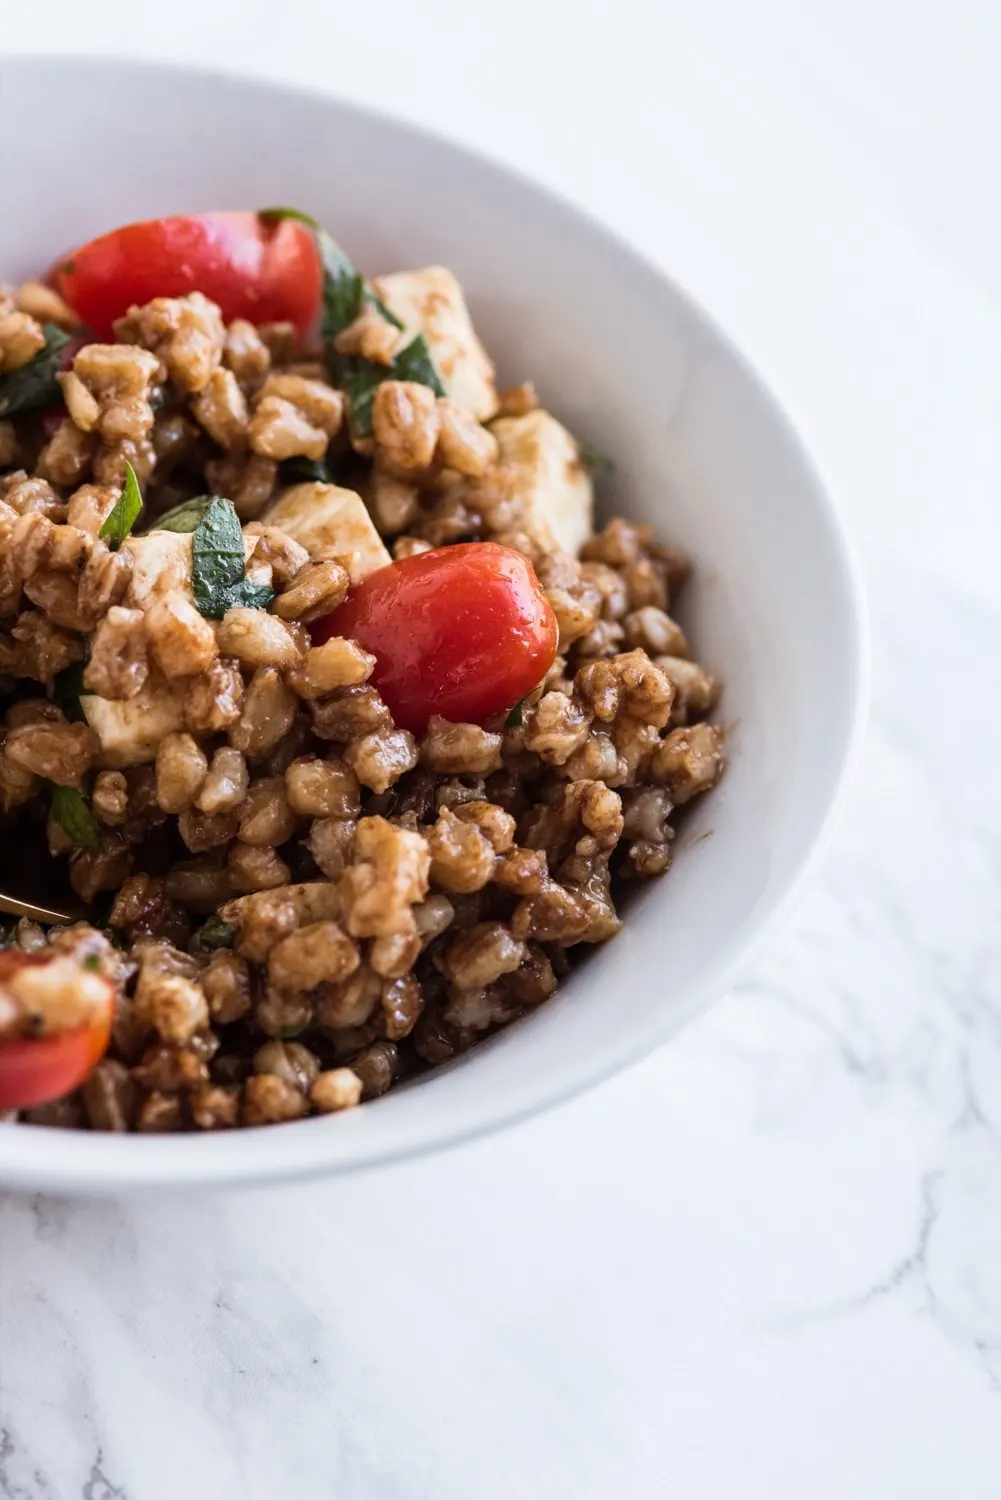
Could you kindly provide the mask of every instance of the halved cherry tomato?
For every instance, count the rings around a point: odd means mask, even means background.
[[[107,1048],[113,1018],[114,998],[112,987],[107,984],[107,1004],[86,1024],[44,1037],[0,1041],[0,1109],[21,1109],[48,1102],[69,1093],[85,1080]],[[0,952],[0,984],[20,968],[50,962],[49,955],[8,951]]]
[[[157,296],[180,296],[198,289],[219,306],[226,321],[241,317],[256,323],[290,320],[304,334],[317,322],[320,292],[320,265],[313,235],[307,226],[292,220],[272,220],[243,211],[208,213],[138,222],[109,232],[69,254],[50,272],[50,282],[97,338],[111,339],[113,321],[134,304],[142,304]]]
[[[481,723],[510,709],[537,686],[556,657],[558,625],[530,561],[519,552],[492,542],[453,545],[419,554],[376,571],[351,591],[343,606],[313,626],[313,639],[319,644],[333,636],[353,637],[378,660],[372,679],[400,727],[420,732],[435,713],[455,722]]]

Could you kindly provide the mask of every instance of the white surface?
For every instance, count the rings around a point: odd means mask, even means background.
[[[703,0],[703,4],[505,5],[503,18],[443,1],[408,7],[339,7],[323,27],[300,6],[173,4],[167,46],[155,10],[107,6],[103,17],[62,6],[4,16],[4,46],[85,46],[206,57],[331,86],[463,134],[559,186],[616,224],[702,298],[763,369],[820,458],[865,549],[876,629],[876,708],[861,777],[839,838],[797,917],[737,992],[641,1068],[544,1120],[439,1160],[326,1187],[118,1208],[8,1198],[0,1207],[0,1495],[37,1500],[264,1500],[584,1500],[667,1494],[686,1500],[996,1500],[1001,1469],[998,1162],[1001,1131],[997,951],[997,18],[994,6],[871,0]],[[81,150],[81,171],[99,171],[103,145]]]
[[[5,182],[0,261],[17,278],[50,261],[54,245],[148,212],[225,201],[303,203],[338,234],[361,266],[421,265],[446,255],[465,286],[480,331],[506,384],[529,372],[569,426],[620,457],[609,503],[656,528],[692,556],[698,569],[681,602],[681,622],[704,660],[725,676],[729,767],[720,788],[691,808],[679,835],[670,879],[637,891],[621,936],[594,952],[551,1003],[450,1068],[335,1122],[319,1117],[284,1131],[212,1133],[193,1144],[168,1134],[139,1143],[122,1135],[0,1129],[0,1184],[76,1193],[133,1186],[277,1181],[402,1159],[528,1116],[645,1056],[720,993],[790,903],[840,804],[846,764],[856,759],[865,693],[859,591],[832,508],[783,418],[738,357],[685,298],[622,245],[562,203],[437,139],[297,91],[164,69],[94,62],[64,67],[51,62],[4,68],[0,138],[13,136],[39,95],[52,91],[88,138],[112,138],[123,115],[135,121],[110,173],[92,187],[81,219],[73,160],[61,155],[61,126],[41,118]],[[434,180],[441,219],[425,213],[424,180]],[[589,319],[578,316],[598,286],[603,292]],[[163,126],[183,92],[185,119]],[[50,185],[44,205],[37,205],[37,181]],[[514,257],[533,268],[529,287]]]

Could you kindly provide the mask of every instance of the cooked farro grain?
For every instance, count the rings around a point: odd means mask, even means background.
[[[227,867],[230,878],[235,888],[246,893],[282,887],[290,878],[290,869],[274,848],[257,846],[236,839],[232,844],[228,854]]]
[[[430,469],[441,428],[441,415],[432,392],[427,386],[407,381],[387,380],[377,388],[372,411],[373,429],[379,461],[404,477]]]
[[[317,1076],[309,1091],[310,1099],[315,1108],[323,1113],[333,1112],[352,1107],[360,1102],[363,1088],[362,1079],[351,1068],[341,1067],[324,1071]]]
[[[325,353],[291,323],[229,322],[201,292],[121,309],[114,342],[75,342],[50,381],[46,427],[12,404],[0,427],[0,837],[44,836],[94,920],[50,931],[23,921],[4,938],[0,967],[0,1084],[5,1036],[59,1035],[88,1020],[102,985],[117,994],[109,1049],[68,1095],[26,1103],[25,1123],[144,1133],[253,1126],[342,1111],[465,1049],[544,1002],[585,945],[609,940],[622,925],[615,905],[630,883],[670,867],[674,811],[714,786],[723,769],[723,730],[708,722],[722,685],[696,658],[674,611],[689,565],[646,528],[614,516],[596,533],[590,522],[591,488],[568,435],[544,413],[531,381],[496,393],[475,334],[435,372],[436,348],[395,327],[383,302],[363,293]],[[413,608],[366,624],[360,604],[369,575],[427,565],[427,552],[459,543],[499,543],[532,560],[532,598],[548,644],[509,695],[488,700],[493,674],[521,657],[525,622],[497,618],[492,656],[472,658],[477,594],[415,595]],[[0,298],[0,383],[30,377],[50,338],[82,321],[56,291],[34,281]],[[522,461],[509,429],[544,421],[561,434],[574,485],[543,456]],[[129,463],[144,491],[145,511],[124,547],[116,528]],[[454,653],[448,672],[418,650],[427,621]],[[434,303],[452,282],[436,270],[407,276]],[[583,543],[575,557],[556,543],[567,523]],[[423,692],[427,712],[415,713],[400,681]]]

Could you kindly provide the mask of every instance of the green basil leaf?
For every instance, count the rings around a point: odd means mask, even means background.
[[[511,709],[504,722],[504,729],[509,728],[520,727],[523,722],[523,706],[526,699],[522,699]]]
[[[56,378],[61,352],[69,341],[71,336],[53,324],[45,324],[43,329],[45,336],[45,347],[23,366],[0,376],[0,418],[23,412],[42,409],[62,402],[62,393]]]
[[[96,821],[86,798],[82,792],[76,788],[56,786],[53,790],[51,807],[53,815],[62,829],[74,843],[92,853],[99,853],[101,846],[100,835]]]
[[[381,367],[358,357],[341,356],[335,353],[327,356],[332,381],[343,390],[348,399],[351,431],[358,436],[370,436],[372,431],[371,409],[375,392],[382,381],[391,377],[388,367]]]
[[[143,498],[134,469],[126,460],[125,465],[126,474],[121,496],[99,530],[99,538],[106,540],[111,550],[116,551],[131,532],[143,508]]]
[[[216,496],[198,496],[175,506],[150,522],[145,529],[146,533],[158,530],[165,530],[180,533],[190,533],[195,531],[200,524]]]
[[[258,211],[258,217],[268,221],[274,221],[289,220],[301,223],[314,230],[318,227],[316,221],[311,215],[291,207],[279,206],[262,209]]]
[[[275,596],[275,591],[268,584],[257,584],[248,579],[244,579],[221,592],[218,599],[218,613],[206,617],[221,619],[228,609],[236,607],[268,609]]]
[[[221,618],[221,614],[214,613],[215,602],[222,593],[245,578],[245,557],[241,525],[233,504],[228,500],[215,497],[211,500],[193,534],[192,553],[192,579],[196,603],[203,614],[210,618]]]
[[[363,279],[333,238],[319,227],[316,231],[316,241],[323,270],[323,312],[321,332],[325,342],[330,342],[357,318],[362,308],[365,289]]]
[[[611,457],[593,445],[584,440],[576,439],[578,458],[583,465],[592,475],[600,473],[610,474],[615,470],[615,464]]]
[[[365,283],[363,278],[338,244],[328,232],[316,227],[316,242],[323,269],[323,300],[324,310],[321,332],[325,343],[329,343],[359,316],[364,306],[368,305],[376,308],[380,315],[395,328],[402,330],[404,325]]]
[[[411,381],[429,386],[438,397],[446,394],[432,360],[424,334],[417,334],[406,347],[399,352],[389,366],[378,365],[357,357],[333,356],[330,365],[334,380],[347,394],[350,405],[352,431],[359,436],[369,436],[372,431],[372,404],[379,385],[388,380]]]
[[[428,344],[423,334],[418,334],[407,346],[396,355],[393,362],[393,380],[411,381],[429,386],[438,397],[444,397],[446,392],[434,365]]]
[[[335,484],[336,480],[333,471],[325,461],[313,461],[300,456],[281,462],[279,469],[279,480],[281,484],[289,486],[302,483],[312,482]]]
[[[265,219],[290,219],[313,228],[323,271],[323,300],[322,337],[328,348],[328,360],[333,380],[348,394],[351,410],[351,427],[356,436],[369,436],[372,430],[371,408],[376,389],[385,380],[411,381],[429,386],[437,396],[445,396],[445,390],[434,364],[425,336],[419,333],[396,355],[390,366],[380,366],[359,357],[338,355],[331,347],[335,338],[356,319],[366,305],[374,307],[385,320],[401,332],[405,325],[369,287],[336,241],[308,215],[295,209],[273,208],[260,211]]]
[[[192,545],[192,580],[195,603],[205,619],[221,619],[231,607],[267,608],[275,596],[270,586],[252,583],[246,576],[242,527],[231,500],[213,496],[193,534]]]
[[[237,929],[234,925],[225,921],[217,914],[212,914],[205,922],[197,934],[201,946],[210,949],[221,949],[231,947]]]
[[[363,292],[363,299],[365,303],[377,309],[382,318],[398,330],[403,332],[405,324],[393,313],[386,303],[381,300],[371,288],[365,286]]]

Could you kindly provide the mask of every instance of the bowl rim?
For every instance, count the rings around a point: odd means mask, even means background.
[[[868,715],[871,675],[871,627],[857,551],[818,464],[806,449],[783,403],[710,312],[662,267],[582,205],[549,184],[475,146],[402,116],[311,85],[194,63],[152,61],[117,55],[27,52],[0,56],[0,83],[8,69],[64,69],[127,73],[221,83],[275,99],[300,98],[377,126],[388,125],[441,152],[470,161],[489,174],[508,178],[531,195],[549,199],[630,265],[661,282],[711,338],[768,407],[777,431],[803,468],[827,536],[832,573],[844,602],[846,706],[839,753],[816,799],[817,814],[800,835],[800,852],[782,887],[756,909],[754,927],[721,944],[675,1010],[581,1063],[570,1081],[536,1089],[531,1098],[513,1104],[502,1094],[472,1122],[430,1115],[428,1130],[404,1142],[360,1149],[351,1159],[331,1161],[322,1118],[291,1122],[278,1131],[267,1128],[200,1137],[197,1151],[184,1150],[190,1135],[141,1138],[51,1128],[26,1130],[0,1124],[0,1187],[96,1196],[138,1190],[264,1185],[361,1172],[458,1147],[533,1118],[575,1098],[642,1060],[721,994],[788,917],[829,843],[844,807],[861,754]],[[247,1141],[246,1148],[212,1150],[228,1142]]]

